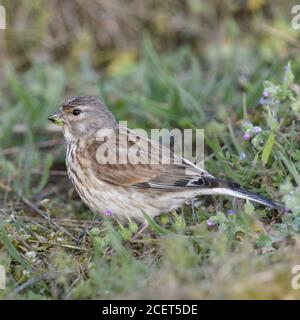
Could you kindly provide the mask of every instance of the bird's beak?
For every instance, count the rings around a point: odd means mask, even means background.
[[[57,111],[59,112],[56,112],[52,114],[49,117],[48,115],[48,120],[52,121],[55,124],[59,126],[62,126],[63,125],[63,121],[61,112]]]

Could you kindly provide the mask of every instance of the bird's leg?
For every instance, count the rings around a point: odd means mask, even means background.
[[[141,227],[132,238],[131,240],[136,240],[139,236],[140,235],[148,228],[148,223],[146,222],[145,221]]]

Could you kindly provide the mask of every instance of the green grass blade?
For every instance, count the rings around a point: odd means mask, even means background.
[[[166,235],[170,233],[169,231],[168,231],[164,228],[159,225],[143,211],[143,214],[146,221],[151,228],[155,231],[160,234]]]
[[[265,147],[262,154],[262,162],[264,166],[265,166],[268,161],[271,154],[272,150],[275,140],[275,136],[273,131],[271,131],[266,143]]]
[[[8,236],[7,235],[3,227],[0,227],[0,240],[4,245],[11,256],[26,269],[31,270],[31,268],[28,264],[22,257],[16,249],[15,247]]]

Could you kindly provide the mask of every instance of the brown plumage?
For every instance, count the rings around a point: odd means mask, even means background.
[[[247,199],[281,210],[282,206],[268,199],[244,189],[239,184],[215,178],[207,172],[183,158],[176,155],[158,143],[136,134],[132,131],[119,125],[109,110],[96,98],[85,96],[67,99],[56,114],[49,116],[49,120],[63,127],[63,132],[68,144],[66,158],[66,163],[69,176],[81,198],[95,213],[104,213],[108,212],[119,217],[132,217],[143,220],[143,211],[152,216],[178,208],[184,203],[189,203],[196,197],[200,195],[217,194],[229,195]]]

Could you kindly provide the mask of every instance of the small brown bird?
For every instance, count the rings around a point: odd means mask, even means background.
[[[144,212],[152,217],[164,212],[168,212],[178,208],[185,203],[190,203],[197,197],[201,195],[227,195],[250,200],[281,211],[283,207],[279,204],[269,199],[244,189],[237,183],[216,178],[210,174],[189,161],[174,154],[157,142],[138,135],[125,127],[120,126],[106,106],[94,97],[86,96],[78,96],[66,100],[56,113],[52,114],[47,118],[56,124],[62,126],[64,135],[67,141],[66,163],[69,177],[81,198],[93,212],[120,217],[129,217],[144,220]],[[130,159],[133,149],[139,160],[137,163]]]

